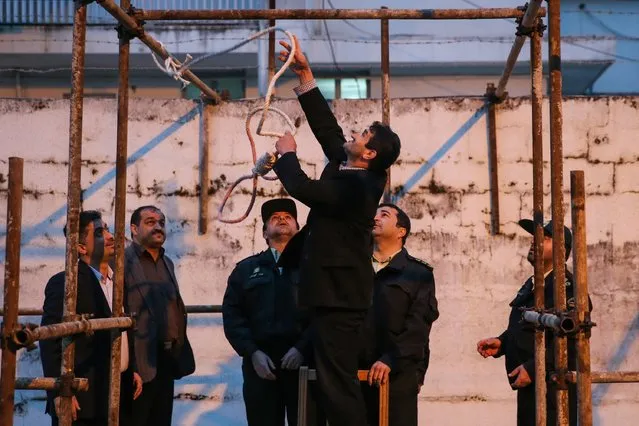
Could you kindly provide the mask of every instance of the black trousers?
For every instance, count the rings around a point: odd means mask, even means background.
[[[526,387],[517,391],[517,426],[535,426],[536,411],[535,406],[535,388],[534,383]],[[548,385],[546,399],[547,407],[547,415],[546,426],[555,426],[557,416],[556,389],[554,385]],[[577,402],[576,385],[569,383],[569,426],[577,426]]]
[[[148,382],[144,383],[142,393],[133,403],[132,424],[138,426],[171,426],[173,404],[174,382],[169,360],[165,358],[165,354],[159,355],[158,365],[155,378]]]
[[[418,394],[417,371],[416,365],[410,364],[401,367],[401,370],[390,373],[389,406],[389,425],[394,426],[417,426],[417,410]],[[367,420],[369,426],[379,426],[379,388],[375,385],[369,386],[367,382],[362,382],[362,390],[366,404]]]
[[[245,359],[242,366],[243,378],[243,394],[247,417],[248,426],[284,426],[286,415],[288,426],[297,426],[298,370],[282,370],[278,368],[274,373],[278,380],[264,380],[257,375],[250,359]],[[280,358],[272,359],[276,367],[280,361]]]
[[[361,344],[361,330],[366,311],[359,311],[329,308],[316,308],[313,317],[314,334],[313,339],[314,360],[316,365],[319,405],[331,426],[362,426],[366,424],[365,407],[359,381],[357,377],[358,360]]]
[[[71,423],[74,426],[107,426],[109,420],[105,419],[100,420],[92,419],[79,419]],[[56,416],[52,416],[52,426],[59,426],[59,421]]]

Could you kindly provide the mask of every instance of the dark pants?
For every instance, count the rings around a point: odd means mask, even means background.
[[[361,329],[366,312],[349,310],[326,308],[316,308],[313,319],[314,333],[313,339],[314,359],[317,371],[317,380],[319,392],[319,404],[331,426],[362,426],[366,424],[365,415],[365,407],[359,381],[357,377],[358,363],[358,358],[360,350]]]
[[[243,394],[249,426],[285,426],[285,412],[288,426],[297,426],[298,380],[298,370],[282,370],[278,368],[274,373],[278,380],[265,380],[259,377],[253,368],[252,361],[248,358],[243,361],[242,369],[244,382],[243,387]],[[280,363],[280,358],[271,359],[277,367]]]
[[[517,391],[517,426],[535,426],[536,411],[535,406],[535,388],[534,383],[526,387]],[[547,388],[546,404],[547,402],[547,415],[546,426],[555,426],[557,417],[556,388],[550,384]],[[576,386],[573,384],[569,384],[569,426],[577,426],[577,401]]]
[[[174,382],[170,366],[170,361],[164,358],[167,355],[159,354],[161,358],[158,362],[155,378],[148,382],[144,382],[142,394],[133,402],[133,416],[132,414],[133,425],[140,426],[171,426],[173,404]]]
[[[105,419],[100,420],[92,419],[79,419],[71,423],[74,426],[107,426],[109,420]],[[52,426],[59,426],[59,422],[58,417],[52,416]]]
[[[389,404],[389,425],[394,426],[417,426],[417,411],[418,389],[416,366],[410,363],[401,367],[401,370],[390,373]],[[366,405],[368,426],[379,426],[379,388],[374,385],[370,387],[367,382],[362,382],[362,389],[364,396]]]

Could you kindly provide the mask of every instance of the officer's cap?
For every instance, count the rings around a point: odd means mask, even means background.
[[[266,223],[274,213],[279,212],[286,212],[292,215],[297,222],[297,210],[295,202],[292,199],[284,198],[270,200],[263,203],[261,209],[261,214],[263,222]]]
[[[567,259],[570,254],[572,246],[572,233],[568,227],[564,226],[564,237],[565,243],[566,257]],[[534,235],[534,221],[531,219],[523,219],[518,222],[519,226],[526,230],[529,234]],[[553,225],[552,220],[545,223],[543,227],[545,236],[553,237]]]

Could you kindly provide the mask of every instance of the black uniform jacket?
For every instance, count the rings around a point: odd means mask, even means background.
[[[280,260],[284,263],[293,258],[292,264],[299,264],[302,284],[300,298],[303,304],[314,307],[325,307],[364,310],[370,306],[374,275],[370,259],[372,252],[372,229],[374,216],[386,182],[386,172],[378,173],[366,170],[339,170],[339,165],[347,159],[342,145],[346,139],[320,90],[316,88],[298,97],[313,132],[329,161],[318,180],[310,179],[301,168],[296,154],[291,152],[281,156],[275,164],[274,169],[286,190],[290,195],[311,208],[306,225],[289,243]]]
[[[305,356],[309,356],[309,333],[305,318],[297,307],[297,274],[284,268],[280,274],[270,249],[240,261],[229,277],[226,291],[223,300],[223,322],[225,335],[232,346],[241,357],[249,357],[258,349],[268,353],[285,351],[294,346]]]
[[[397,372],[406,363],[417,366],[419,383],[423,383],[423,378],[429,362],[429,336],[432,324],[439,316],[435,290],[435,284],[431,265],[409,255],[404,247],[386,267],[378,271],[375,277],[375,287],[373,299],[373,306],[367,317],[365,334],[367,341],[365,347],[369,348],[368,363],[380,360]]]
[[[501,341],[500,351],[495,357],[505,356],[506,372],[510,373],[517,367],[523,364],[530,378],[534,381],[535,377],[534,360],[534,327],[522,319],[522,308],[529,308],[534,307],[534,288],[533,277],[529,277],[510,304],[512,308],[510,313],[508,327],[499,337]],[[545,340],[546,346],[546,354],[545,359],[547,372],[554,371],[554,345],[553,332],[547,329]],[[546,277],[544,282],[545,308],[551,310],[554,306],[554,273],[550,272]],[[572,274],[566,269],[566,296],[568,309],[574,309],[574,280]],[[574,370],[576,365],[576,342],[574,337],[568,336],[568,356],[569,368]],[[512,382],[517,378],[508,378]],[[592,311],[592,303],[589,307]]]
[[[79,419],[107,418],[108,412],[111,337],[109,329],[88,334],[80,334],[75,337],[75,350],[74,373],[76,377],[89,379],[89,389],[85,392],[79,392],[75,395],[81,408],[78,412]],[[91,268],[84,261],[79,261],[78,266],[76,313],[81,314],[93,314],[92,318],[106,318],[111,316],[111,311],[99,282]],[[41,325],[49,325],[62,322],[64,295],[65,272],[61,272],[51,277],[46,286]],[[62,339],[53,339],[39,341],[44,377],[59,377],[61,372],[62,346]],[[134,353],[129,351],[129,368],[123,378],[122,392],[131,391],[129,386],[135,366]],[[46,412],[54,414],[53,399],[58,395],[58,391],[48,391]],[[128,331],[129,348],[132,348],[132,333]]]

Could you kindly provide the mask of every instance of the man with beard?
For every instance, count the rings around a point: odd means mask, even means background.
[[[99,211],[82,211],[79,216],[79,227],[77,291],[77,302],[76,311],[78,315],[89,314],[94,318],[106,318],[111,317],[113,291],[113,272],[109,265],[115,253],[114,239]],[[83,377],[89,379],[89,389],[85,392],[78,392],[72,399],[72,416],[74,425],[85,425],[106,426],[108,422],[111,331],[104,330],[93,333],[74,336],[75,344],[74,373],[76,377]],[[138,396],[142,390],[142,381],[139,375],[134,372],[134,360],[130,348],[130,333],[123,332],[120,369],[122,373],[121,390],[120,425],[130,425],[132,399]],[[41,325],[45,326],[62,322],[64,295],[65,273],[61,272],[51,278],[46,287]],[[45,377],[60,377],[62,351],[62,339],[52,339],[39,341],[43,369]],[[60,407],[59,391],[48,391],[46,410],[52,417],[52,425],[57,426]]]
[[[507,329],[498,337],[486,338],[477,343],[477,352],[485,358],[491,356],[497,358],[505,354],[505,364],[511,388],[517,391],[517,426],[535,426],[535,387],[533,383],[535,378],[534,359],[534,327],[522,320],[522,308],[534,308],[534,276],[530,276],[510,303],[511,311]],[[554,308],[553,237],[553,226],[551,221],[544,226],[543,256],[545,309]],[[547,426],[555,425],[557,416],[555,385],[547,380]],[[554,371],[554,337],[551,330],[547,330],[545,338],[546,346],[546,372]],[[569,384],[569,420],[571,426],[577,426],[577,409],[576,388],[574,384]],[[574,290],[574,282],[572,274],[566,269],[565,287],[568,309],[575,309]],[[573,336],[568,337],[568,369],[576,370],[576,342]],[[572,232],[564,225],[565,259],[569,259],[572,243]],[[519,220],[519,225],[530,234],[534,235],[534,221],[529,219]],[[527,260],[534,266],[534,240],[527,255]]]
[[[193,373],[195,369],[194,356],[186,334],[187,320],[186,308],[180,294],[173,263],[165,253],[163,246],[166,238],[165,217],[161,210],[153,205],[138,207],[131,216],[130,227],[133,242],[125,251],[125,284],[127,288],[129,309],[136,314],[136,324],[134,346],[138,370],[144,382],[144,389],[140,397],[134,402],[134,424],[140,426],[170,426],[172,416],[174,380]]]
[[[368,384],[362,384],[367,407],[368,424],[372,426],[379,424],[379,391],[371,385],[382,385],[390,381],[389,408],[389,424],[395,426],[417,426],[417,397],[427,369],[430,355],[429,337],[433,322],[439,317],[432,266],[410,255],[404,246],[411,229],[410,218],[395,204],[381,204],[378,208],[372,233],[375,241],[372,263],[376,272],[372,306],[367,317],[365,333],[364,369],[369,369]]]
[[[285,413],[289,426],[297,425],[298,381],[297,376],[300,365],[308,356],[309,344],[306,329],[300,320],[300,313],[297,307],[297,277],[293,270],[277,266],[280,255],[289,241],[298,232],[297,211],[294,201],[287,199],[274,199],[264,203],[261,209],[263,236],[268,246],[266,250],[240,261],[230,275],[223,301],[223,316],[224,332],[230,344],[243,359],[242,369],[243,377],[243,396],[249,426],[284,426]]]
[[[376,121],[361,131],[352,131],[348,141],[316,84],[309,64],[295,37],[296,46],[292,70],[299,76],[300,84],[295,90],[310,127],[329,161],[319,179],[310,179],[302,169],[296,151],[296,141],[289,132],[276,142],[276,149],[280,156],[273,168],[288,194],[311,208],[305,228],[290,242],[283,258],[298,258],[301,282],[301,303],[311,309],[313,332],[313,348],[319,388],[319,402],[331,426],[361,426],[365,424],[365,407],[357,375],[361,330],[366,312],[371,302],[374,274],[371,264],[373,219],[386,182],[386,171],[400,155],[400,140],[390,127]],[[280,60],[285,61],[292,50],[286,42],[280,42],[285,49],[280,54]]]

